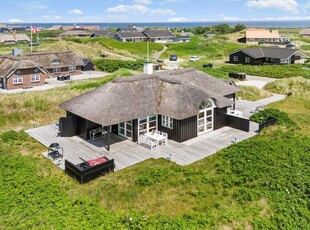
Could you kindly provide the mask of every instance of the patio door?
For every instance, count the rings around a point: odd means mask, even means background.
[[[153,116],[149,116],[141,118],[138,119],[139,125],[139,136],[144,134],[152,132],[153,130],[157,130],[157,116],[155,115],[151,115]]]
[[[198,135],[199,135],[212,131],[214,127],[213,128],[214,118],[214,108],[213,110],[214,105],[212,100],[207,100],[207,101],[202,103],[200,106],[200,111],[198,117]]]
[[[132,139],[132,121],[126,121],[128,122],[123,122],[118,125],[118,133],[119,135],[129,139]]]

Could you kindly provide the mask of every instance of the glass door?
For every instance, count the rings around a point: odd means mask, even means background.
[[[142,117],[144,118],[139,118],[139,136],[144,134],[152,132],[152,131],[157,129],[157,116],[155,115],[151,115],[153,116]]]
[[[129,139],[132,139],[132,121],[126,121],[128,122],[123,122],[118,125],[118,131],[119,135]]]
[[[198,116],[198,135],[200,135],[209,132],[213,130],[213,102],[210,100],[208,100],[200,105],[200,112]]]

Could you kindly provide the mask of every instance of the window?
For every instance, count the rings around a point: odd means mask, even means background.
[[[234,56],[233,59],[233,61],[238,61],[238,56]]]
[[[254,38],[249,38],[249,42],[254,42]]]
[[[53,71],[53,73],[61,73],[61,68],[54,68]]]
[[[264,42],[266,40],[264,38],[260,38],[260,42]]]
[[[76,66],[70,66],[69,68],[69,72],[75,72],[76,70]]]
[[[266,58],[266,61],[269,61],[269,58]]]
[[[173,119],[170,117],[162,115],[161,120],[161,122],[162,126],[168,128],[173,129]]]
[[[52,64],[55,65],[59,65],[60,64],[60,60],[56,59],[54,59],[53,61],[52,59]]]
[[[31,82],[39,82],[40,80],[40,75],[38,74],[34,74],[36,75],[32,75],[31,78]]]
[[[22,84],[23,82],[23,77],[21,76],[16,76],[18,77],[14,77],[13,80],[13,84]]]
[[[153,116],[149,116],[141,118],[138,119],[139,127],[139,136],[145,134],[145,133],[149,133],[157,129],[157,116],[155,115],[151,115]]]
[[[272,61],[270,62],[274,62],[274,58],[269,59]]]
[[[250,63],[250,57],[245,57],[245,61],[246,63]]]

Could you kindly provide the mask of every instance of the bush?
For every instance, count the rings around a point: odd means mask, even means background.
[[[286,113],[276,109],[271,108],[267,108],[267,109],[260,111],[257,113],[251,116],[250,119],[251,121],[259,123],[259,124],[264,122],[270,119],[271,118],[276,118],[277,120],[277,124],[288,127],[296,126],[296,123],[288,117],[287,113]]]
[[[144,61],[143,60],[131,61],[123,60],[105,59],[96,59],[93,61],[99,70],[109,72],[114,72],[122,68],[123,68],[134,70],[142,69]]]

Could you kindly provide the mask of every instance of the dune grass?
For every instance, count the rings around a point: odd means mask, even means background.
[[[287,78],[278,80],[267,84],[264,88],[264,89],[274,93],[283,94],[287,94],[288,92],[292,93],[293,98],[294,97],[299,97],[310,98],[310,79],[308,79],[301,77],[298,77],[294,78]]]
[[[235,95],[238,97],[240,97],[244,100],[255,101],[265,98],[271,97],[272,95],[272,94],[264,90],[262,90],[256,87],[252,86],[239,86],[239,87],[241,91]]]

